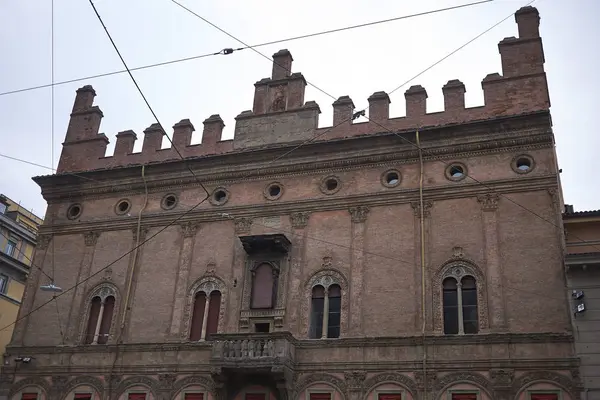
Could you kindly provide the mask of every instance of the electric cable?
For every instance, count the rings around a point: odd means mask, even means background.
[[[166,131],[157,116],[137,82],[126,63],[118,48],[96,8],[92,0],[88,1],[107,35],[112,45],[124,66],[127,72],[151,113],[157,122],[163,135],[168,139],[172,147],[177,153],[186,166],[189,171],[195,178],[200,186],[206,193],[206,199],[210,198],[210,194],[202,182],[198,178],[190,166],[188,162],[177,148],[171,138],[166,133]]]
[[[188,57],[131,68],[130,71],[135,71],[142,70],[194,60],[217,55],[229,55],[236,51],[240,51],[251,47],[254,48],[320,36],[328,34],[386,23],[416,17],[467,7],[494,1],[495,0],[484,0],[475,2],[449,7],[413,14],[407,15],[381,20],[322,31],[261,43],[245,47],[233,48],[225,48],[217,52],[213,52],[195,56]],[[76,82],[83,81],[125,73],[129,72],[125,69],[116,71],[67,80],[53,83],[35,86],[8,91],[0,93],[1,96],[45,88],[52,86],[57,86]]]

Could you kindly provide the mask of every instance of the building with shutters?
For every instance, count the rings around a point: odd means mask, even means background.
[[[37,228],[43,222],[31,212],[26,210],[7,196],[0,194],[0,330],[0,347],[0,351],[4,354],[5,346],[10,342],[15,321],[20,307],[25,285],[31,266],[31,262],[36,244]]]
[[[570,310],[564,290],[562,204],[537,8],[525,7],[515,13],[518,37],[507,37],[498,44],[503,74],[492,73],[483,78],[484,106],[465,108],[465,85],[453,78],[442,88],[445,110],[426,113],[427,90],[417,84],[405,92],[406,116],[390,118],[388,93],[377,91],[369,99],[368,121],[361,122],[349,95],[334,101],[333,127],[318,128],[319,104],[304,99],[305,77],[292,69],[292,56],[286,49],[275,53],[271,77],[256,82],[253,108],[236,116],[234,139],[220,140],[224,124],[218,114],[205,119],[201,144],[191,144],[192,122],[184,119],[173,126],[173,143],[185,160],[172,148],[160,148],[165,132],[156,123],[145,130],[141,152],[134,152],[135,131],[118,132],[114,154],[105,156],[108,137],[98,132],[102,116],[91,85],[78,89],[56,175],[36,177],[54,220],[43,224],[34,262],[45,270],[55,261],[57,282],[65,291],[58,296],[38,289],[49,282],[36,268],[32,272],[2,373],[4,394],[14,400],[34,392],[38,399],[119,399],[288,400],[513,400],[575,400],[580,398],[579,361],[574,352]]]
[[[568,296],[570,301],[576,352],[581,361],[580,376],[583,386],[582,398],[589,400],[600,399],[600,317],[598,313],[600,309],[600,210],[576,211],[572,205],[565,205],[563,217],[566,240],[566,263]]]

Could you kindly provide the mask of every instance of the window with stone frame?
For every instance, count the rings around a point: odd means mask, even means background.
[[[116,291],[112,286],[104,285],[93,290],[87,305],[87,321],[83,341],[84,344],[107,344],[109,340],[114,323],[116,300]]]
[[[559,392],[555,391],[542,391],[538,392],[530,392],[529,395],[529,399],[527,400],[559,400]]]
[[[471,276],[464,276],[459,280],[455,277],[447,277],[443,282],[443,302],[444,334],[474,334],[478,333],[478,317],[477,290],[475,278]]]
[[[434,276],[433,307],[436,316],[434,320],[434,330],[439,333],[451,335],[476,334],[488,328],[487,302],[484,283],[485,277],[475,263],[461,256],[455,255],[443,265]]]
[[[285,301],[286,297],[285,284],[289,268],[289,251],[291,247],[291,243],[284,234],[270,234],[268,235],[244,236],[239,237],[246,252],[245,269],[243,281],[242,307],[240,313],[240,327],[242,331],[250,330],[258,321],[261,325],[270,323],[275,329],[283,327],[283,322],[285,314]]]
[[[224,308],[224,304],[226,304],[226,286],[224,282],[211,271],[196,281],[191,287],[188,294],[188,301],[184,313],[184,329],[181,336],[191,341],[200,341],[209,339],[209,335],[217,333],[222,331]]]
[[[338,271],[331,269],[325,269],[318,272],[309,279],[308,284],[308,288],[310,291],[308,323],[308,335],[310,339],[340,338],[342,332],[342,311],[347,309],[347,299],[345,294],[346,282],[342,275]]]
[[[37,400],[39,397],[38,393],[33,392],[30,392],[26,393],[22,393],[21,396],[21,400]]]
[[[478,394],[479,393],[475,392],[459,391],[461,392],[452,392],[450,395],[451,400],[478,400]]]
[[[93,398],[93,394],[91,393],[75,393],[73,399],[76,400],[92,400]]]

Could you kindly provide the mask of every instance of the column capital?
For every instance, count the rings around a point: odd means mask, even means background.
[[[352,207],[348,210],[351,216],[351,219],[353,223],[361,223],[365,222],[368,216],[370,210],[368,206],[358,206],[356,207]]]
[[[481,195],[477,195],[477,200],[480,204],[482,208],[483,211],[496,211],[498,208],[499,199],[499,195],[496,193],[488,193]]]

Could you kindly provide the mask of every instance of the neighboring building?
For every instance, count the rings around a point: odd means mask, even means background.
[[[581,360],[581,377],[584,392],[582,398],[586,400],[600,400],[600,210],[575,212],[572,205],[566,205],[563,220],[565,231],[567,252],[566,257],[567,278],[569,294],[571,298],[575,345],[577,353]],[[577,310],[578,305],[583,305],[583,309]]]
[[[503,74],[489,74],[482,82],[485,106],[465,109],[463,83],[452,79],[443,89],[446,111],[426,114],[426,89],[415,85],[405,92],[407,117],[389,118],[389,96],[378,91],[369,98],[371,122],[353,123],[354,104],[346,95],[334,102],[333,128],[318,128],[319,105],[304,101],[305,80],[301,73],[291,73],[292,55],[285,49],[275,54],[272,75],[255,83],[254,107],[236,117],[234,140],[220,140],[224,123],[217,114],[205,120],[201,145],[189,145],[194,126],[186,119],[174,125],[173,141],[187,161],[182,163],[174,149],[160,149],[164,133],[156,124],[146,129],[141,153],[132,153],[136,134],[130,130],[118,133],[114,155],[105,157],[108,138],[98,132],[103,112],[92,103],[96,92],[89,86],[78,89],[56,176],[34,177],[49,205],[45,222],[41,229],[35,263],[48,271],[55,262],[57,284],[65,289],[79,285],[53,300],[53,293],[37,289],[49,280],[33,268],[3,373],[9,398],[66,399],[346,400],[470,399],[573,400],[580,397],[579,363],[575,355],[563,269],[562,205],[537,9],[528,6],[515,13],[520,38],[505,38],[499,45]],[[400,138],[415,142],[418,127],[424,156]],[[206,195],[198,181],[204,182],[211,196],[196,207]]]
[[[12,324],[16,321],[24,290],[27,277],[29,273],[36,244],[36,238],[37,228],[43,221],[5,196],[0,194],[0,329],[8,327],[0,331],[0,352],[4,355],[4,349],[10,341],[13,330]]]

